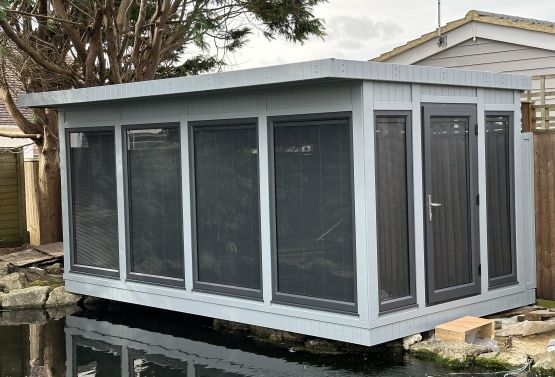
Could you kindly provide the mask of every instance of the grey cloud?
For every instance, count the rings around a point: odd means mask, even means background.
[[[348,49],[357,49],[363,47],[368,39],[372,39],[400,34],[403,30],[399,25],[389,20],[385,21],[374,21],[368,17],[364,16],[359,16],[337,15],[329,18],[326,24],[328,31],[326,39],[337,44],[339,48]]]

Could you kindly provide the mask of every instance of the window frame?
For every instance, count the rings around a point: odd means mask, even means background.
[[[416,296],[415,245],[415,219],[414,196],[414,185],[413,137],[412,111],[408,110],[404,111],[390,110],[374,111],[374,130],[373,134],[374,142],[374,168],[375,172],[374,177],[375,192],[377,193],[378,189],[376,144],[377,146],[376,131],[377,119],[380,117],[404,117],[406,121],[406,143],[405,148],[407,172],[407,209],[409,252],[409,296],[395,298],[383,301],[379,299],[381,287],[380,271],[379,264],[380,257],[378,239],[376,239],[377,250],[378,284],[379,315],[416,306],[417,302]],[[378,211],[376,210],[376,227],[377,235],[379,232]],[[378,205],[376,193],[376,208]]]
[[[122,160],[124,189],[125,235],[126,243],[125,247],[126,253],[126,281],[181,288],[185,288],[186,263],[187,263],[184,247],[184,240],[185,234],[183,224],[183,198],[182,191],[183,187],[182,176],[182,161],[181,124],[178,122],[165,122],[160,122],[135,124],[127,124],[121,126],[122,140]],[[131,271],[132,248],[131,235],[131,217],[130,206],[131,200],[129,190],[130,186],[129,182],[128,149],[127,131],[131,130],[152,129],[158,128],[173,128],[178,130],[179,140],[179,172],[178,170],[179,184],[178,195],[181,202],[181,206],[179,206],[179,226],[182,235],[180,248],[183,258],[183,272],[181,278],[176,278],[140,273]]]
[[[245,298],[262,301],[263,297],[262,246],[261,218],[260,187],[260,152],[258,134],[258,118],[241,118],[199,121],[192,121],[188,122],[189,148],[189,181],[191,206],[191,237],[193,272],[193,290],[201,292],[213,293],[221,295]],[[260,266],[259,271],[260,285],[260,289],[256,289],[225,284],[205,282],[199,280],[197,220],[195,153],[195,131],[204,129],[213,130],[254,129],[256,141],[256,147],[258,151],[256,161],[256,169],[258,176],[257,198],[258,208],[258,220],[257,229],[259,233],[259,246]]]
[[[340,313],[358,316],[357,260],[356,255],[356,235],[355,208],[354,164],[352,111],[336,112],[292,115],[271,116],[267,118],[268,130],[268,170],[270,198],[271,257],[272,269],[272,303]],[[353,282],[353,303],[349,302],[313,297],[281,292],[278,289],[278,264],[277,231],[277,215],[275,167],[275,151],[274,134],[277,123],[287,123],[279,127],[294,127],[306,125],[317,125],[323,121],[335,121],[337,120],[346,121],[349,130],[350,160],[351,207],[352,225]]]
[[[114,139],[114,179],[115,185],[113,188],[116,200],[116,221],[119,230],[117,183],[118,178],[117,173],[117,162],[116,133],[115,126],[104,126],[100,127],[72,127],[64,129],[65,143],[65,155],[66,159],[65,164],[66,168],[68,211],[68,217],[70,261],[70,272],[100,276],[117,279],[120,279],[120,268],[119,264],[120,260],[119,249],[121,241],[117,231],[117,242],[118,246],[117,255],[118,265],[117,269],[112,269],[76,264],[75,261],[76,245],[74,223],[74,195],[72,177],[71,141],[70,134],[84,132],[102,132],[111,131]]]
[[[514,129],[515,125],[514,121],[515,113],[512,111],[501,111],[489,110],[484,112],[484,145],[485,155],[487,158],[487,142],[485,132],[488,116],[507,117],[508,121],[509,137],[509,154],[508,158],[509,180],[510,189],[509,196],[509,208],[511,239],[511,273],[506,275],[495,277],[489,276],[489,245],[488,248],[488,288],[492,289],[510,285],[518,284],[517,267],[516,236],[516,215],[515,211],[516,207],[515,192],[515,156],[514,152],[515,142],[515,138]],[[486,159],[484,159],[486,176],[486,193],[487,191],[487,176],[488,172]],[[486,212],[488,212],[487,203],[486,204]]]

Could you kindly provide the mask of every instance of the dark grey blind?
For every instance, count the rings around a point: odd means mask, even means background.
[[[127,164],[130,250],[130,271],[142,274],[183,279],[183,251],[180,145],[179,127],[162,127],[127,129]]]
[[[353,223],[351,137],[349,119],[300,122],[274,122],[274,147],[277,265],[278,292],[283,293],[353,303],[355,299]]]
[[[196,214],[196,234],[198,273],[198,281],[256,289],[261,287],[260,278],[259,195],[257,134],[255,125],[241,126],[209,126],[193,128],[195,198]]]
[[[394,115],[377,115],[375,126],[376,194],[378,245],[379,279],[380,299],[382,303],[395,299],[411,296],[411,275],[412,232],[411,223],[412,209],[410,196],[412,192],[411,173],[412,166],[407,150],[410,150],[410,139],[407,127],[407,117]]]
[[[431,191],[433,202],[442,204],[433,213],[434,276],[436,289],[442,289],[472,283],[474,263],[472,254],[471,215],[471,199],[468,194],[471,187],[471,169],[469,151],[469,135],[470,129],[469,118],[465,117],[441,116],[432,116],[430,121],[431,171]]]
[[[88,130],[68,133],[70,170],[70,184],[73,248],[73,264],[90,267],[114,270],[118,270],[118,233],[115,164],[114,130]]]
[[[510,134],[511,130],[508,116],[499,116],[487,115],[486,120],[486,169],[488,232],[488,266],[490,279],[508,276],[511,281],[515,280],[514,258],[512,240],[511,192],[512,188],[511,175],[511,139]]]

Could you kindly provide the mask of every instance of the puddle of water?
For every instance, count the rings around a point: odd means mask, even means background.
[[[316,356],[301,352],[290,352],[286,349],[260,342],[248,335],[223,333],[213,329],[209,319],[131,305],[115,304],[101,310],[89,311],[67,316],[57,320],[51,319],[39,324],[3,325],[0,316],[0,377],[44,376],[55,377],[68,376],[91,377],[159,377],[185,376],[190,377],[274,377],[304,376],[308,377],[417,376],[445,376],[455,372],[432,362],[423,361],[408,357],[404,352],[386,346],[369,348],[366,353],[337,356]],[[465,372],[467,376],[480,375],[487,371],[471,370]],[[14,324],[14,313],[10,313],[10,323]],[[29,319],[29,313],[20,315]],[[487,373],[491,377],[497,374]]]

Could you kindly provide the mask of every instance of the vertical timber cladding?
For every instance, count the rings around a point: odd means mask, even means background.
[[[26,216],[21,210],[20,195],[21,195],[20,185],[22,180],[20,176],[20,166],[19,161],[22,156],[22,152],[16,153],[11,150],[0,150],[0,245],[18,244],[24,242],[21,226],[22,216]]]
[[[536,265],[537,273],[537,294],[538,298],[555,300],[555,252],[553,252],[553,245],[555,245],[555,132],[538,132],[534,133],[534,163],[535,201],[536,245],[537,261]]]

